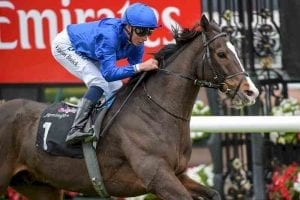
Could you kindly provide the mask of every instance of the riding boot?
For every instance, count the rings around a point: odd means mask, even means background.
[[[83,130],[87,122],[91,112],[95,105],[93,102],[88,99],[84,98],[82,98],[79,104],[77,112],[72,126],[66,138],[66,143],[71,145],[73,144],[77,144],[83,141],[85,138],[94,136],[93,135],[93,133],[88,132],[84,132]]]

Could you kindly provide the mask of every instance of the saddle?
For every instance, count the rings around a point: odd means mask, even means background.
[[[66,137],[73,123],[76,113],[77,109],[77,105],[71,104],[64,102],[59,102],[51,105],[44,110],[41,116],[38,128],[37,136],[36,141],[36,146],[44,151],[56,156],[63,156],[75,158],[82,158],[84,157],[81,144],[73,145],[67,145],[65,142]],[[98,115],[105,110],[105,106],[99,104],[94,108],[86,126],[84,129],[86,131],[91,131],[95,132],[94,127],[95,122],[98,116],[104,118],[104,115]]]
[[[65,142],[67,134],[73,123],[77,109],[74,105],[71,105],[63,102],[50,105],[42,114],[39,124],[36,143],[36,146],[51,154],[59,156],[65,156],[77,158],[84,158],[90,179],[95,190],[102,199],[111,199],[109,194],[108,194],[104,185],[95,149],[96,147],[97,141],[84,143],[74,146],[69,147]],[[102,105],[95,107],[91,114],[84,131],[92,131],[96,134],[96,139],[99,139],[100,130],[102,130],[101,134],[102,136],[129,99],[132,94],[147,74],[147,72],[143,72],[128,95],[114,115],[110,119],[104,128],[101,127],[102,121],[108,110],[114,101],[115,97],[114,95],[110,96]]]

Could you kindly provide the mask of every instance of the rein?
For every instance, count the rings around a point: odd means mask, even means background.
[[[159,102],[156,102],[148,92],[144,81],[143,84],[144,92],[145,92],[148,99],[155,104],[160,108],[170,115],[176,118],[180,119],[184,121],[189,121],[189,118],[185,118],[175,114],[169,111],[158,103]]]

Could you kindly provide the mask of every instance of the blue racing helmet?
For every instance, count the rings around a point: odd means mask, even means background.
[[[158,27],[157,20],[153,10],[148,6],[144,4],[140,3],[134,3],[127,8],[121,19],[123,24],[127,24],[134,27],[157,28]]]

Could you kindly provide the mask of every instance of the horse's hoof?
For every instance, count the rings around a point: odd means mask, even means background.
[[[220,196],[219,192],[215,191],[215,192],[212,197],[211,199],[214,200],[222,200],[221,195]]]

